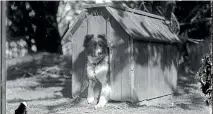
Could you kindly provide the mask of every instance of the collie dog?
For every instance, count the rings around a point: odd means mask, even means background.
[[[89,104],[94,103],[95,99],[94,94],[94,90],[93,90],[96,83],[98,83],[101,85],[101,89],[99,92],[98,104],[94,107],[97,108],[99,108],[104,107],[107,102],[108,102],[111,90],[109,82],[109,49],[107,40],[104,34],[96,35],[96,36],[93,34],[89,34],[91,35],[86,35],[84,42],[84,45],[86,53],[87,62],[86,64],[87,78],[89,82],[88,88],[88,92],[87,101]]]

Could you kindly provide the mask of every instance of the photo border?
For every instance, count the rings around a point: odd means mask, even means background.
[[[0,21],[1,19],[0,26],[0,32],[1,36],[0,41],[1,45],[0,46],[0,56],[1,62],[0,69],[1,73],[0,82],[1,86],[0,87],[0,100],[1,98],[0,107],[0,114],[6,114],[6,81],[7,79],[6,74],[7,76],[6,71],[6,52],[5,54],[6,50],[6,46],[5,48],[6,44],[6,1],[0,1],[0,10],[1,8],[0,13],[1,18]],[[210,42],[211,40],[210,47],[210,53],[212,54],[213,32],[213,19],[211,19],[211,39]],[[210,0],[211,4],[211,18],[213,17],[213,1],[211,0]],[[55,1],[59,1],[57,0],[52,0]],[[212,70],[213,72],[213,68],[212,66]],[[212,95],[213,97],[213,93],[212,91]],[[213,78],[212,81],[213,83]],[[79,0],[75,0],[77,1]]]
[[[0,10],[1,8],[0,13],[1,18],[0,20],[1,20],[0,24],[1,26],[0,31],[1,37],[0,41],[1,45],[0,50],[1,66],[0,69],[1,67],[1,76],[0,80],[1,84],[1,88],[0,92],[1,90],[0,97],[1,101],[0,106],[0,110],[1,114],[6,114],[6,60],[5,56],[6,48],[6,1],[0,1]]]

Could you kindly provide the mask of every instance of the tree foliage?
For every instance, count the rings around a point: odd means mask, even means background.
[[[94,4],[94,1],[54,1],[38,1],[40,2],[32,1],[7,1],[7,36],[8,40],[16,40],[23,39],[27,44],[28,52],[32,52],[32,47],[35,45],[38,51],[57,52],[61,52],[61,39],[80,12],[84,5],[90,4]],[[204,39],[210,36],[211,17],[210,6],[210,1],[195,1],[191,2],[179,1],[112,1],[113,3],[125,5],[126,7],[151,13],[165,17],[169,23],[167,23],[170,27],[173,32],[180,35],[187,37],[199,39]]]
[[[176,3],[177,7],[175,11],[176,17],[177,15],[178,20],[181,24],[181,29],[180,34],[184,36],[190,37],[191,38],[200,39],[204,39],[208,37],[210,37],[211,18],[210,2],[211,1],[196,1],[192,2],[178,2]]]
[[[180,30],[179,35],[181,35],[187,37],[198,39],[204,39],[210,37],[211,18],[210,1],[114,1],[114,3],[121,4],[122,4],[128,7],[138,10],[140,10],[158,15],[165,17],[167,20],[171,21],[172,18],[177,19],[180,25]],[[175,27],[179,27],[177,26],[175,25]]]
[[[8,1],[7,4],[7,33],[8,40],[15,40],[24,39],[27,43],[28,48],[28,52],[32,52],[31,48],[33,44],[34,45],[36,46],[38,52],[39,51],[55,52],[60,53],[61,51],[61,39],[59,35],[58,28],[58,26],[56,18],[59,2],[55,1],[54,2],[42,1],[37,2],[33,1],[22,1],[16,2],[12,1]]]

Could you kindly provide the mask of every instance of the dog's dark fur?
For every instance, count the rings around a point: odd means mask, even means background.
[[[27,110],[25,109],[27,109],[27,105],[26,102],[21,102],[23,103],[20,103],[19,107],[15,110],[15,114],[27,114]]]
[[[87,61],[87,68],[86,66],[87,73],[87,77],[89,82],[88,89],[88,94],[87,99],[88,103],[92,103],[95,101],[94,96],[94,92],[93,90],[96,83],[100,83],[101,84],[101,88],[98,103],[95,107],[95,108],[99,108],[104,106],[108,101],[110,94],[111,89],[109,83],[109,50],[107,40],[104,34],[94,36],[96,35],[90,34],[92,35],[88,35],[85,37],[84,46],[86,51]]]

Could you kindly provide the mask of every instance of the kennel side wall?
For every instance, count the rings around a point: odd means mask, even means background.
[[[176,45],[163,43],[154,43],[138,41],[134,41],[133,45],[134,45],[133,53],[134,57],[134,82],[133,97],[132,95],[133,101],[139,101],[161,97],[173,94],[175,92],[177,85],[177,79],[178,73],[177,69],[178,65],[177,63],[179,54],[178,49]]]
[[[110,43],[110,79],[112,90],[110,98],[111,100],[120,101],[132,101],[131,98],[131,82],[130,78],[131,68],[131,60],[130,62],[131,55],[131,51],[129,36],[117,22],[117,21],[112,18],[114,17],[110,17],[107,22],[107,30],[110,32],[107,32]]]

